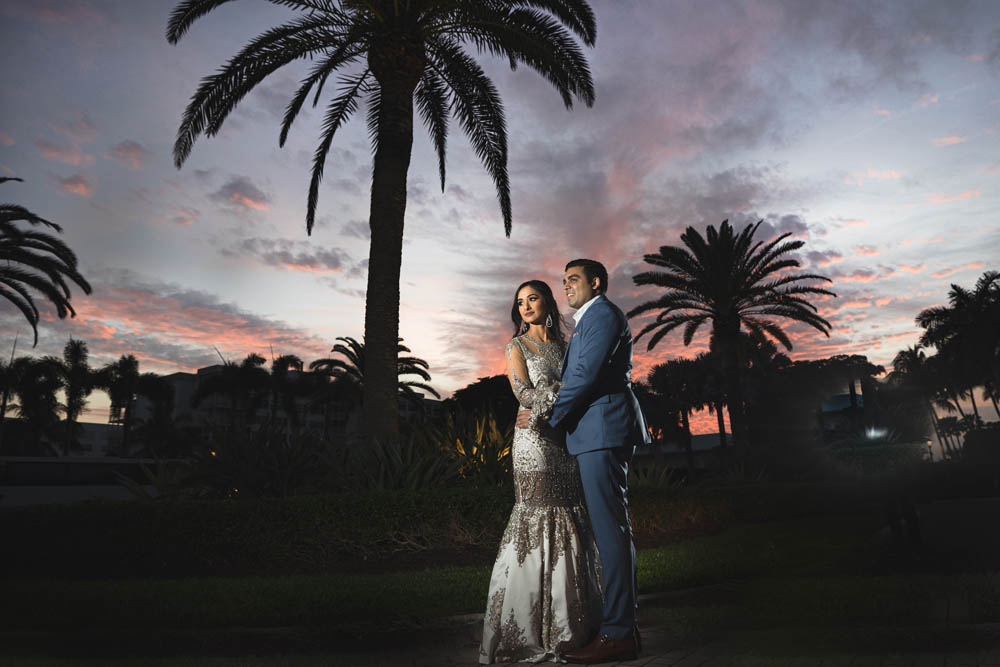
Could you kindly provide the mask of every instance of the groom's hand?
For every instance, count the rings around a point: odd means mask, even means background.
[[[517,428],[529,428],[531,424],[531,410],[519,410],[517,414],[516,423]]]

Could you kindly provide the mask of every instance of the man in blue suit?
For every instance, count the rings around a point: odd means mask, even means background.
[[[634,549],[627,497],[628,467],[636,445],[651,442],[636,396],[631,389],[632,335],[625,314],[605,296],[608,284],[607,269],[595,260],[579,259],[567,263],[563,283],[569,306],[576,309],[576,326],[572,333],[563,359],[562,385],[548,424],[565,431],[567,448],[577,458],[585,497],[602,563],[604,601],[602,622],[597,637],[585,647],[567,653],[564,657],[569,661],[589,664],[636,658],[641,647],[635,619],[637,593]],[[519,414],[519,424],[528,416]]]

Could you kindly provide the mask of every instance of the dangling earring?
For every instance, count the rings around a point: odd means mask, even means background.
[[[528,324],[527,322],[522,320],[522,324],[521,331],[522,334],[528,331]]]
[[[546,320],[546,326],[547,328],[551,328],[553,326],[553,322],[551,314],[548,314]]]

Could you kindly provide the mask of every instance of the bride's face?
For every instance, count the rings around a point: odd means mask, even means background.
[[[521,318],[525,322],[529,324],[541,324],[544,320],[547,314],[545,308],[543,296],[534,288],[530,286],[524,286],[517,295],[517,304]]]

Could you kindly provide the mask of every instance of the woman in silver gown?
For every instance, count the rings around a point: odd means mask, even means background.
[[[518,288],[511,312],[516,334],[506,346],[507,374],[521,407],[532,411],[532,426],[514,429],[512,454],[515,502],[492,573],[480,652],[480,663],[524,661],[531,662],[558,661],[563,652],[585,645],[594,635],[601,621],[600,563],[585,506],[576,459],[566,451],[563,437],[546,424],[559,389],[564,342],[558,307],[550,289],[543,281],[528,281]]]

